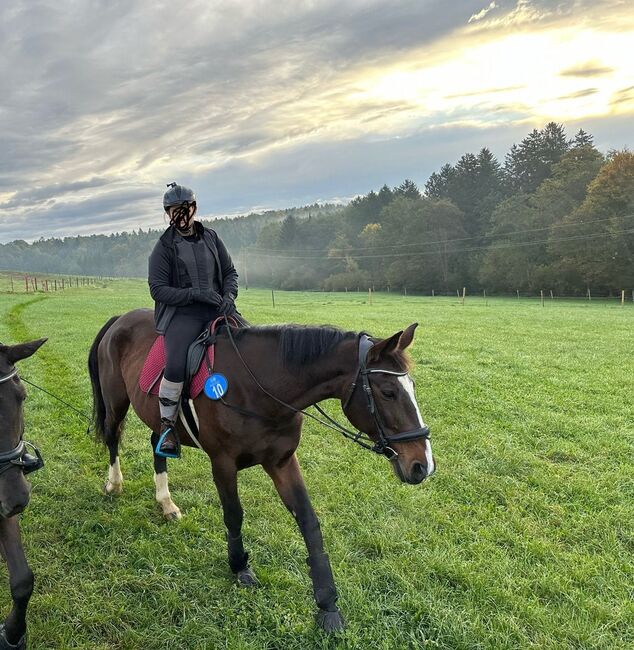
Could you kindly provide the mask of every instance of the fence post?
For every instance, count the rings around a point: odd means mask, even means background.
[[[518,301],[520,297],[520,293],[518,289],[517,291],[517,295]]]
[[[275,290],[271,289],[272,303],[274,309],[275,307],[275,302],[274,291]]]
[[[591,292],[589,286],[587,289],[587,297],[588,301],[591,301]]]
[[[407,288],[408,287],[404,286],[404,295],[406,298],[407,294]]]
[[[372,305],[372,288],[370,287],[369,286],[368,291],[369,304]]]
[[[544,294],[543,290],[540,290],[541,306],[544,307]]]
[[[552,289],[550,291],[550,295],[552,301],[554,298],[554,297]]]
[[[35,277],[34,280],[34,289],[36,293],[38,290],[37,277]]]
[[[463,287],[462,294],[462,305],[463,307],[465,303],[465,299],[466,289],[467,288]]]
[[[435,293],[433,288],[431,294],[432,294],[432,298],[435,297]]]

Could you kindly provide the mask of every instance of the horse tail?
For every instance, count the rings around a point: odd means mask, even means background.
[[[92,386],[93,400],[92,423],[94,427],[96,438],[105,444],[105,432],[104,427],[106,412],[106,407],[101,388],[101,384],[99,376],[98,357],[98,347],[107,332],[120,316],[114,316],[108,320],[98,333],[90,349],[88,360],[88,368]]]

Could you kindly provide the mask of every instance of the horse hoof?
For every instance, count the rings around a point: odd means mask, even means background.
[[[0,650],[5,650],[3,649],[12,650],[25,650],[27,646],[27,634],[26,631],[19,641],[15,644],[10,644],[6,636],[6,632],[4,622],[0,626]]]
[[[174,511],[164,513],[164,516],[167,521],[176,521],[181,519],[182,518],[182,514],[179,509]]]
[[[121,483],[114,484],[109,481],[108,480],[104,486],[104,490],[105,494],[110,495],[120,495],[123,490],[123,484]]]
[[[246,568],[236,573],[236,579],[239,585],[243,587],[253,587],[259,584],[258,580],[254,573],[250,567],[246,567]]]
[[[327,633],[334,633],[343,630],[345,627],[345,622],[339,610],[332,611],[319,610],[317,614],[317,624]]]

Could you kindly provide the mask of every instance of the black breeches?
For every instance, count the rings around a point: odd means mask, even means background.
[[[200,315],[179,314],[177,310],[164,333],[166,356],[166,365],[164,378],[172,382],[183,382],[185,378],[187,355],[188,348],[191,344],[216,315],[215,313]]]

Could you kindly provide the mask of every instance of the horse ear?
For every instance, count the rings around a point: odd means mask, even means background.
[[[416,328],[418,327],[418,323],[414,323],[409,326],[404,331],[400,337],[398,344],[398,348],[401,350],[405,350],[412,342]]]
[[[367,362],[375,362],[379,360],[381,356],[395,350],[398,346],[399,341],[404,331],[400,331],[392,336],[377,343],[368,351]]]
[[[6,347],[6,355],[9,362],[14,363],[18,361],[30,357],[49,339],[45,338],[40,339],[29,342]]]

